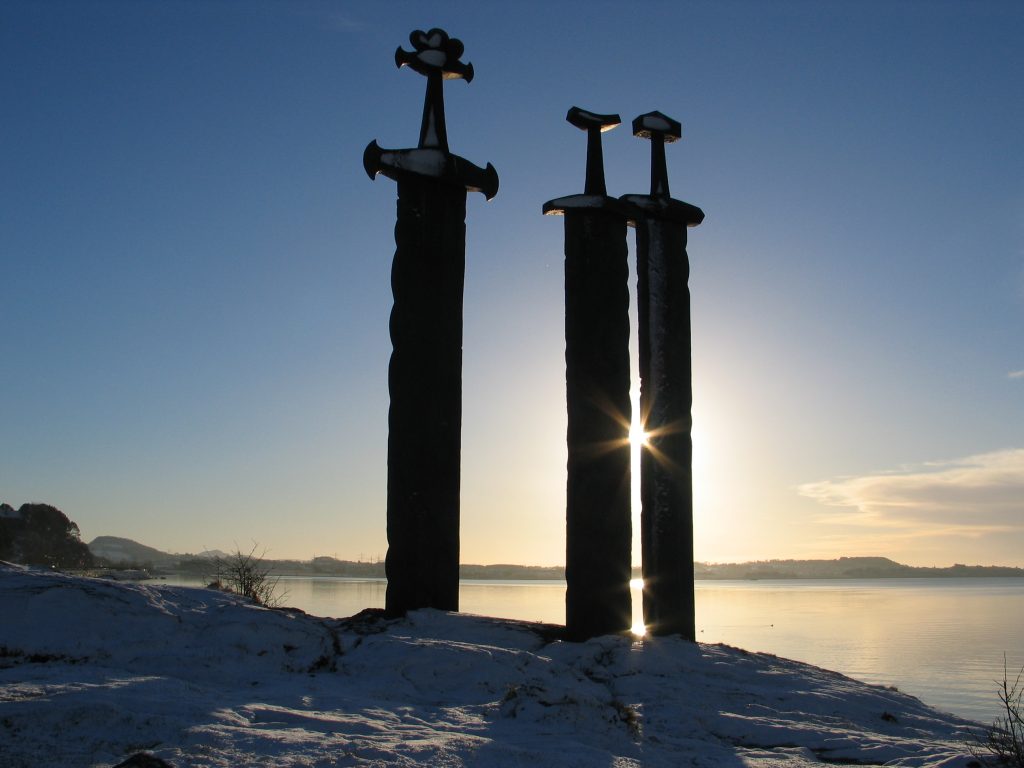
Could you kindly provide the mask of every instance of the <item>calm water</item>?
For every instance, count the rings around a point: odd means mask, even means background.
[[[994,681],[1002,679],[1004,652],[1010,669],[1015,672],[1024,664],[1024,579],[885,579],[881,580],[698,581],[696,591],[698,641],[722,643],[808,662],[870,683],[892,685],[946,711],[988,723],[999,713]],[[525,582],[463,581],[459,592],[462,612],[563,624],[565,582]],[[330,578],[283,577],[278,587],[287,594],[284,603],[317,615],[343,617],[367,607],[384,607],[385,581]],[[640,590],[633,589],[634,614],[639,622]],[[197,581],[167,580],[171,583],[193,584]]]

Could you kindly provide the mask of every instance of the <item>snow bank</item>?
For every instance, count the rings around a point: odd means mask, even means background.
[[[176,766],[615,766],[800,766],[828,762],[952,768],[971,764],[963,745],[973,724],[928,708],[912,697],[803,664],[723,646],[611,636],[576,645],[555,640],[549,626],[422,610],[402,620],[386,620],[372,611],[350,619],[320,619],[292,609],[267,610],[211,590],[77,578],[0,564],[0,766],[112,766],[136,752],[147,750]]]

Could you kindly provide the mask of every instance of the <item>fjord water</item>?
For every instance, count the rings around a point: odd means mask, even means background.
[[[1012,679],[1024,663],[1024,579],[979,578],[975,579],[926,579],[698,581],[696,587],[697,635],[700,642],[721,643],[807,662],[875,685],[894,686],[942,710],[987,723],[999,714],[995,681],[1002,680],[1004,653]],[[462,581],[459,604],[462,612],[553,623],[564,623],[564,581]],[[286,595],[284,603],[317,615],[343,617],[368,607],[384,607],[385,581],[327,577],[283,577],[279,586]],[[640,591],[633,588],[634,617],[639,623]]]
[[[1014,677],[1024,663],[1024,579],[881,579],[828,581],[697,582],[698,639],[702,642],[719,642],[808,662],[869,683],[896,687],[940,709],[987,723],[1000,714],[995,682],[1003,678],[1004,653],[1008,671]]]

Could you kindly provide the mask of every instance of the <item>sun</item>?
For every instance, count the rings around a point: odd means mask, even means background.
[[[646,432],[641,424],[635,422],[630,426],[629,435],[629,441],[632,446],[647,446],[649,443],[649,433]]]

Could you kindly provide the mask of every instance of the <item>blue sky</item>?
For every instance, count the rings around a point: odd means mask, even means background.
[[[697,558],[708,561],[877,554],[916,564],[1024,563],[1024,57],[1024,8],[1018,3],[623,3],[18,2],[0,4],[0,276],[4,322],[0,337],[0,500],[53,502],[80,524],[85,539],[112,533],[178,552],[262,542],[274,557],[370,557],[384,554],[388,335],[395,185],[367,179],[360,164],[365,144],[415,145],[425,81],[392,61],[412,30],[440,26],[463,41],[477,78],[444,86],[451,150],[501,174],[498,198],[470,197],[468,216],[464,360],[463,561],[559,564],[564,558],[564,366],[561,221],[539,215],[543,200],[583,190],[585,137],[563,120],[569,106],[621,114],[626,125],[604,135],[609,194],[647,191],[650,149],[627,129],[635,115],[657,109],[683,122],[684,140],[667,148],[673,195],[703,208],[708,219],[691,233]]]

